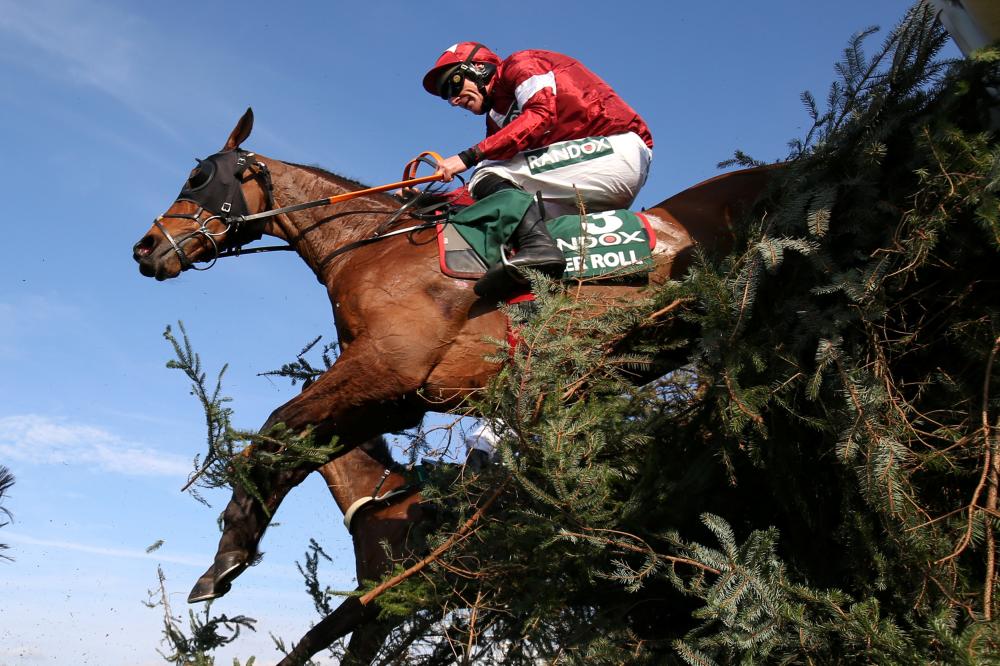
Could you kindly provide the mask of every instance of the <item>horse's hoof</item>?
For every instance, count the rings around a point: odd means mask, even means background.
[[[220,597],[227,593],[231,588],[231,584],[227,583],[221,586],[215,584],[214,579],[210,574],[206,574],[199,579],[189,595],[187,600],[189,604],[210,601]]]
[[[226,594],[231,588],[231,582],[247,568],[250,559],[244,550],[226,552],[217,557],[212,567],[198,579],[187,599],[188,603],[197,603],[218,598]]]

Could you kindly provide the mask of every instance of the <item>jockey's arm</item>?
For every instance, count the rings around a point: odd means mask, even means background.
[[[434,175],[440,175],[445,183],[453,180],[454,176],[470,168],[470,165],[466,165],[461,156],[457,154],[447,158],[438,164]]]

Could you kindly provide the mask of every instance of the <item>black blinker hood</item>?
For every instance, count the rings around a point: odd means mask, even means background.
[[[199,166],[195,174],[187,181],[177,197],[176,201],[191,201],[213,214],[226,218],[248,215],[248,207],[240,185],[244,173],[249,167],[251,153],[241,150],[234,150],[217,153],[199,162]]]

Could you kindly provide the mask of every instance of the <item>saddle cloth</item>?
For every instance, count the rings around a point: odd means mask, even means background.
[[[605,278],[642,278],[653,268],[652,251],[656,238],[643,214],[625,210],[613,210],[584,215],[566,215],[547,221],[548,229],[566,258],[565,280]],[[500,261],[502,250],[533,199],[523,191],[503,190],[487,197],[454,215],[448,222],[438,225],[438,235],[441,269],[448,276],[465,278],[478,278],[491,266]]]

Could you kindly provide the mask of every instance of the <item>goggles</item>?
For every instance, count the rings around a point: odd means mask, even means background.
[[[178,195],[177,200],[191,201],[215,215],[222,217],[233,217],[247,214],[248,208],[240,185],[244,174],[251,164],[250,158],[254,154],[239,150],[234,150],[217,153],[203,160],[198,160],[198,165],[191,174]]]
[[[439,94],[444,100],[449,100],[461,93],[466,79],[465,72],[466,67],[463,63],[450,69],[443,74],[440,80],[439,87]]]

